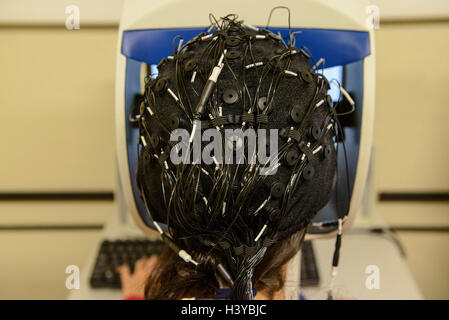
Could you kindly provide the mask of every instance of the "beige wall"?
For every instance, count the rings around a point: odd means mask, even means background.
[[[449,53],[449,21],[436,23],[395,23],[382,25],[376,33],[376,105],[374,138],[375,148],[375,182],[377,192],[449,192],[449,127],[446,122],[449,117],[449,91],[447,87],[449,80],[449,62],[446,58]],[[399,239],[403,244],[411,271],[426,298],[449,299],[449,252],[445,248],[449,243],[449,234],[445,232],[406,231],[397,233]],[[409,202],[387,203],[383,202],[376,205],[376,209],[392,226],[407,227],[420,227],[449,226],[449,202]]]
[[[447,166],[449,162],[449,126],[447,122],[449,118],[449,92],[448,88],[449,78],[449,22],[445,23],[423,23],[413,24],[409,23],[381,25],[380,30],[376,32],[377,74],[375,135],[377,188],[381,191],[449,191],[449,170]]]
[[[3,75],[0,79],[0,192],[81,192],[112,191],[115,183],[114,152],[114,99],[115,56],[117,32],[115,28],[87,29],[71,32],[61,28],[0,28],[0,69]],[[5,230],[1,227],[45,226],[102,225],[115,210],[114,203],[106,201],[0,201],[0,254],[2,263],[0,269],[0,299],[37,298],[66,298],[68,291],[65,286],[65,268],[71,264],[79,265],[81,269],[99,236],[99,230]]]
[[[53,231],[0,231],[0,252],[2,259],[0,278],[0,299],[64,299],[69,293],[65,286],[65,281],[68,276],[65,272],[68,265],[76,265],[80,267],[80,274],[84,272],[83,266],[95,242],[100,240],[98,231],[84,230],[57,230]]]
[[[116,29],[90,29],[71,32],[61,28],[0,28],[0,69],[3,75],[0,79],[0,143],[2,154],[0,161],[0,191],[43,191],[48,190],[65,191],[111,190],[115,181],[114,172],[114,103],[113,98],[115,67]]]
[[[108,191],[114,188],[114,113],[113,107],[114,67],[117,34],[115,28],[87,28],[72,32],[56,28],[4,28],[0,29],[0,68],[3,76],[0,81],[0,192],[51,191]],[[449,23],[384,25],[376,32],[377,68],[377,102],[375,132],[376,160],[376,191],[449,191],[448,144],[449,129],[447,125],[449,92],[446,87],[448,82]],[[82,265],[98,236],[98,231],[0,231],[0,254],[2,261],[0,276],[0,298],[64,298],[67,292],[64,286],[65,268],[69,263]],[[101,202],[12,202],[0,202],[0,225],[102,224],[114,210],[113,203]],[[398,234],[408,253],[409,265],[426,297],[449,298],[449,285],[435,277],[436,272],[448,280],[447,234],[421,233],[406,232]],[[376,207],[390,223],[397,225],[449,225],[449,205],[443,203],[422,205],[410,203],[382,204]]]

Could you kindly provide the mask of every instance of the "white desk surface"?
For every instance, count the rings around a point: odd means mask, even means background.
[[[384,224],[377,217],[375,221],[366,221],[359,217],[350,233],[343,236],[340,257],[340,266],[334,288],[335,295],[339,297],[362,299],[423,299],[421,294],[397,246],[388,235],[368,233],[365,227],[380,226]],[[92,289],[89,284],[89,280],[99,247],[103,239],[129,239],[142,237],[142,233],[133,225],[132,220],[128,226],[120,225],[116,214],[114,214],[106,225],[102,232],[101,241],[95,245],[84,267],[80,267],[80,289],[71,291],[67,299],[122,299],[121,291],[110,289]],[[330,276],[329,275],[335,239],[331,238],[312,240],[319,270],[320,280],[320,287],[305,288],[301,290],[307,299],[326,299]],[[375,265],[379,267],[380,283],[380,288],[371,290],[366,288],[365,281],[368,276],[365,272],[367,265]]]

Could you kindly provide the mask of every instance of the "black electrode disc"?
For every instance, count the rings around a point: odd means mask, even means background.
[[[299,158],[299,154],[297,150],[292,148],[286,153],[285,157],[286,161],[289,166],[294,166],[297,162]]]
[[[315,173],[315,170],[313,166],[309,162],[308,166],[307,164],[303,170],[303,176],[305,180],[311,180],[313,177]]]
[[[294,105],[291,110],[290,114],[291,118],[295,123],[299,123],[301,122],[303,117],[302,116],[302,110],[300,106],[296,105]]]
[[[313,77],[310,72],[306,71],[301,71],[300,73],[301,77],[305,82],[309,83],[313,81]]]
[[[238,94],[236,90],[232,89],[225,89],[223,93],[223,101],[227,104],[232,104],[237,102],[238,100]]]
[[[155,135],[157,134],[153,134],[151,135],[150,136],[150,141],[153,146],[156,147],[159,145],[159,140],[160,142],[159,136]]]
[[[238,37],[230,37],[226,39],[225,43],[227,47],[234,47],[239,45],[241,41],[240,40]]]
[[[196,66],[196,63],[194,59],[190,59],[186,61],[184,68],[185,71],[188,72],[192,71]]]
[[[283,195],[284,191],[285,188],[283,183],[279,182],[275,182],[271,185],[270,192],[270,193],[273,198],[279,198]]]
[[[320,138],[321,131],[320,127],[316,126],[313,126],[311,129],[311,134],[314,139],[317,140]]]
[[[160,92],[165,86],[166,82],[164,79],[161,78],[157,80],[155,86],[155,90],[156,92]]]
[[[241,54],[240,55],[240,51],[234,50],[229,50],[228,52],[227,50],[226,57],[227,59],[231,59],[231,60],[239,58]]]

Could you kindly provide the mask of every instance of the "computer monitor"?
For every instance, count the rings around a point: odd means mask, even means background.
[[[338,146],[338,178],[335,182],[331,200],[316,216],[308,237],[332,235],[337,227],[322,228],[316,227],[316,223],[347,217],[343,230],[347,230],[350,226],[353,218],[360,208],[363,196],[370,158],[374,109],[374,38],[373,33],[366,24],[366,1],[356,0],[336,0],[331,2],[320,0],[307,0],[299,1],[291,0],[286,2],[294,18],[290,31],[301,33],[295,34],[297,47],[306,46],[316,59],[324,58],[326,68],[323,71],[329,80],[334,78],[344,86],[356,103],[356,111],[350,116],[341,119],[344,129],[344,139],[336,142]],[[179,0],[166,0],[162,1],[125,1],[119,32],[119,43],[117,55],[116,96],[116,122],[118,167],[121,189],[126,202],[127,211],[133,216],[137,225],[146,232],[150,232],[154,227],[139,194],[135,181],[137,158],[137,129],[130,124],[128,120],[136,94],[141,93],[140,74],[142,64],[149,64],[151,72],[156,73],[154,65],[158,64],[161,58],[171,55],[173,38],[179,34],[186,41],[206,30],[208,25],[207,18],[210,12],[222,16],[232,11],[253,25],[264,27],[272,6],[261,1],[249,0],[245,3],[235,0],[229,0],[218,5],[194,0],[187,1]],[[274,19],[271,29],[274,33],[279,33],[287,39],[289,30],[286,24],[287,19]],[[194,10],[189,15],[188,11],[178,19],[172,19],[172,12],[185,2],[185,11]],[[338,98],[338,91],[333,85],[330,94],[335,102]],[[344,154],[343,141],[346,148],[347,158]]]

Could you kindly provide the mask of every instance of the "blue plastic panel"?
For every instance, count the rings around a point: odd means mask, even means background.
[[[133,196],[139,214],[146,225],[154,229],[156,229],[152,222],[143,201],[141,200],[135,177],[137,169],[138,157],[138,128],[131,126],[128,117],[132,110],[135,95],[141,93],[140,82],[140,76],[141,62],[136,61],[131,59],[127,59],[125,82],[125,121],[126,135],[127,151],[128,165]]]
[[[325,58],[326,67],[330,67],[338,65],[345,65],[349,63],[361,60],[370,54],[369,33],[362,31],[339,30],[329,29],[321,29],[291,28],[292,32],[302,31],[298,34],[295,34],[296,40],[296,47],[300,48],[304,46],[308,48],[315,59]],[[177,28],[175,29],[161,29],[129,30],[123,32],[122,46],[121,50],[122,54],[131,59],[150,64],[158,64],[161,59],[173,54],[172,40],[177,36],[181,36],[185,43],[200,33],[205,31],[205,28]],[[288,28],[267,28],[276,34],[280,32],[282,37],[287,41],[289,37]]]

